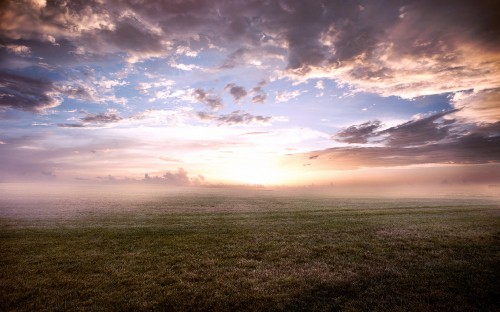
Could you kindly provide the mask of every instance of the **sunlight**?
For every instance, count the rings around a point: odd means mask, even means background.
[[[267,158],[259,156],[242,159],[237,159],[227,164],[223,169],[221,175],[225,180],[252,185],[278,185],[287,184],[291,178],[291,173],[277,163],[276,159],[270,158],[272,157]]]

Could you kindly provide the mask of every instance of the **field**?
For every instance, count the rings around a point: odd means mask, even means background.
[[[173,190],[163,193],[147,191],[132,194],[90,189],[69,195],[69,190],[46,190],[27,193],[4,187],[0,207],[0,311],[146,310],[163,311],[229,310],[269,311],[500,311],[500,206],[497,198],[438,196],[427,198],[368,196],[348,197],[292,191],[252,190]]]

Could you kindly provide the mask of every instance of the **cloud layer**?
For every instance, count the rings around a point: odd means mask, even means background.
[[[123,55],[128,62],[160,57],[196,56],[201,50],[216,47],[228,51],[221,68],[226,68],[257,63],[273,58],[286,59],[286,65],[281,75],[295,79],[328,78],[350,85],[360,91],[374,92],[385,96],[396,95],[406,98],[441,93],[474,90],[474,104],[457,100],[457,107],[461,107],[464,115],[477,116],[478,111],[486,110],[498,116],[498,105],[492,105],[492,98],[498,104],[500,57],[499,5],[494,1],[455,1],[450,5],[444,2],[426,1],[386,1],[383,6],[375,2],[357,1],[346,3],[342,1],[322,1],[306,2],[299,0],[271,2],[260,0],[250,2],[232,1],[151,1],[138,3],[127,1],[26,1],[3,1],[0,18],[1,40],[9,53],[25,54],[34,53],[48,61],[54,60],[54,48],[59,49],[69,61],[75,63],[112,54]],[[43,98],[52,88],[37,81],[43,101],[36,108],[24,97],[25,104],[8,106],[28,110],[35,110],[56,105],[57,100]],[[206,97],[199,88],[196,92],[197,98],[215,110],[221,105],[217,98]],[[244,88],[235,84],[226,87],[237,102],[248,94]],[[256,93],[251,100],[256,103],[264,102],[265,95]],[[284,93],[278,100],[287,98]],[[8,77],[2,79],[24,79]]]

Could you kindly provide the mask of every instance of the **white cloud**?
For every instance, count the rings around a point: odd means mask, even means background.
[[[185,71],[191,71],[195,69],[199,69],[202,68],[194,64],[188,64],[178,63],[174,60],[170,60],[169,65],[174,68]]]
[[[9,52],[20,55],[28,55],[31,53],[31,49],[27,46],[23,45],[9,44],[4,47],[9,51]]]
[[[500,88],[494,89],[475,91],[464,91],[455,93],[451,97],[451,101],[455,107],[460,110],[455,115],[466,119],[470,121],[489,122],[493,123],[500,120]]]
[[[123,86],[129,84],[125,81],[115,80],[105,79],[103,78],[95,83],[99,84],[97,85],[99,86],[106,89],[111,89],[114,87],[119,86]]]
[[[201,51],[202,50],[192,50],[190,47],[186,46],[178,46],[176,49],[175,54],[177,55],[181,55],[190,57],[194,57],[198,56]]]
[[[157,88],[163,88],[167,90],[168,90],[172,89],[170,88],[175,85],[175,81],[164,78],[160,78],[154,77],[152,78],[157,78],[157,81],[153,82],[142,82],[138,83],[136,89],[140,91],[141,93],[145,94],[149,94],[150,90],[150,89]]]
[[[293,91],[281,91],[276,94],[276,101],[279,102],[286,102],[299,96],[300,96],[301,92],[302,91],[295,90]]]

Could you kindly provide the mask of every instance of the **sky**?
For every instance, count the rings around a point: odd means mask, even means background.
[[[152,182],[176,185],[367,185],[500,183],[500,6],[497,1],[414,1],[218,0],[99,0],[93,1],[7,0],[0,2],[0,182],[31,181]]]

